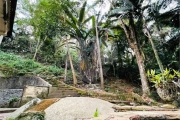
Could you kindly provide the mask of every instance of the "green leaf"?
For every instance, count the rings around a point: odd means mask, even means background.
[[[109,35],[114,36],[114,32],[112,30],[108,29],[107,28],[108,34],[111,34]]]
[[[150,77],[150,74],[151,76],[149,69],[147,72],[147,76]]]
[[[96,35],[95,24],[96,26],[96,21],[95,16],[92,16],[92,27],[94,35]]]
[[[126,7],[122,7],[114,9],[109,12],[109,17],[112,17],[121,15],[125,15],[130,11],[128,10],[132,10],[130,8]]]
[[[94,114],[94,117],[98,117],[99,115],[98,109],[97,108]]]
[[[84,25],[85,24],[90,20],[91,20],[93,16],[91,16],[85,20],[84,21],[82,24]]]
[[[72,27],[76,32],[79,37],[82,37],[83,36],[80,31],[76,25],[77,24],[72,23],[68,20],[65,21],[69,24],[67,25],[71,25],[69,26]]]
[[[78,22],[81,23],[82,23],[83,20],[85,15],[85,9],[87,2],[85,2],[82,7],[80,11],[79,19]]]
[[[73,22],[75,24],[77,24],[77,20],[78,21],[69,10],[67,6],[63,5],[61,6],[63,7],[66,14]]]

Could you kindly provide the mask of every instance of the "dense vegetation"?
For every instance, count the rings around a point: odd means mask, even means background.
[[[174,0],[161,0],[153,2],[148,2],[145,0],[110,0],[105,1],[97,0],[94,2],[79,1],[63,0],[39,0],[33,3],[27,0],[21,1],[18,2],[21,7],[17,7],[17,14],[14,27],[14,33],[11,39],[5,38],[1,46],[1,50],[5,52],[0,53],[1,61],[0,65],[12,68],[20,74],[30,73],[34,74],[38,74],[42,72],[47,72],[52,74],[61,76],[63,73],[65,77],[67,74],[66,69],[72,70],[72,80],[75,86],[77,83],[77,77],[86,83],[96,83],[101,80],[101,86],[103,89],[104,80],[107,76],[123,78],[137,84],[141,84],[143,93],[145,96],[149,94],[150,90],[149,84],[152,85],[147,77],[147,71],[151,69],[156,69],[156,74],[163,73],[167,67],[170,73],[173,69],[178,71],[180,64],[179,55],[180,51],[179,40],[180,36],[179,21],[179,13],[180,5],[178,1]],[[28,58],[28,60],[24,60],[22,59],[18,61],[19,57],[15,57],[12,53]],[[19,16],[21,11],[26,17]],[[105,7],[107,8],[107,12],[103,13]],[[41,66],[41,64],[54,66]],[[169,8],[173,3],[174,7]],[[61,70],[65,68],[65,73]],[[164,81],[164,76],[160,79]],[[111,5],[109,9],[107,4]],[[32,61],[40,62],[40,64]]]
[[[30,75],[38,75],[38,74],[46,76],[60,76],[64,72],[63,69],[58,68],[55,66],[51,66],[43,65],[37,62],[35,62],[31,59],[25,59],[20,56],[15,55],[11,53],[8,54],[1,51],[0,52],[0,60],[1,58],[0,68],[6,75],[11,77],[12,76],[29,74]]]

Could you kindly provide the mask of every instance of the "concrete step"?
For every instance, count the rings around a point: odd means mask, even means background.
[[[55,93],[50,95],[49,94],[48,98],[57,98],[70,97],[79,97],[81,95],[77,94],[57,94]]]
[[[73,92],[78,93],[74,90],[66,90],[62,89],[60,90],[55,90],[50,92],[50,93],[55,92]]]
[[[80,95],[78,93],[74,92],[54,92],[49,94],[49,95],[56,94],[60,94],[58,95],[64,94],[62,95],[69,94],[74,95],[72,94],[76,95]]]
[[[57,90],[55,91],[50,91],[49,94],[56,93],[79,93],[73,90]]]
[[[73,89],[66,86],[58,86],[58,88],[62,88]]]
[[[76,96],[81,96],[78,94],[58,94],[54,93],[54,94],[49,95],[48,98],[53,98],[51,97],[55,98],[59,96],[71,96],[75,97]]]
[[[77,91],[72,88],[67,86],[64,84],[59,84],[58,87],[53,87],[51,88],[49,93],[48,98],[55,98],[68,97],[72,96],[73,97],[77,97],[81,95],[77,92]]]
[[[49,90],[53,91],[60,90],[74,90],[71,88],[61,88],[57,87],[53,87]]]

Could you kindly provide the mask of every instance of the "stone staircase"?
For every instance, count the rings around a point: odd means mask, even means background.
[[[65,84],[59,83],[58,87],[51,87],[51,89],[49,91],[48,98],[56,98],[71,97],[79,97],[80,95],[77,91]]]

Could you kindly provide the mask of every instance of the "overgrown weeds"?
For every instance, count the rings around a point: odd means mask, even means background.
[[[9,54],[7,54],[1,51],[0,52],[0,68],[4,73],[5,74],[10,76],[15,75],[23,75],[28,73],[29,74],[37,75],[38,74],[43,74],[41,73],[48,75],[52,75],[57,76],[62,74],[63,73],[63,69],[59,68],[55,66],[44,66],[39,63],[32,61],[34,60],[28,59],[23,59],[22,57],[12,54],[7,53]]]

